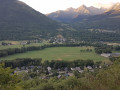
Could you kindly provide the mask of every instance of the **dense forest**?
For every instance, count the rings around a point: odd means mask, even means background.
[[[79,29],[74,31],[68,30],[67,31],[65,27],[64,29],[66,30],[64,31],[65,30],[61,31],[51,31],[54,29],[50,28],[52,29],[49,28],[50,31],[48,33],[48,30],[38,31],[37,30],[41,28],[34,27],[34,31],[37,31],[35,32],[34,33],[32,28],[29,32],[29,33],[24,32],[24,29],[20,29],[19,32],[11,33],[11,31],[7,31],[6,33],[5,29],[6,31],[6,28],[4,28],[5,30],[3,30],[0,36],[0,40],[37,40],[35,39],[39,40],[43,39],[44,41],[44,39],[49,40],[50,38],[54,38],[58,36],[56,35],[62,35],[65,39],[69,40],[70,39],[75,39],[77,41],[84,41],[97,42],[101,41],[106,42],[119,42],[120,38],[119,35],[120,37],[120,33],[114,32],[116,33],[111,32],[107,31],[109,32],[102,32],[98,30],[95,29],[91,31],[92,30],[86,29],[79,28]],[[19,29],[19,25],[18,28],[10,28],[15,31],[17,29]],[[31,27],[26,27],[26,29],[27,29]],[[62,30],[61,28],[60,30]]]
[[[109,32],[109,30],[106,31],[108,32],[102,32],[105,30],[101,31],[103,30],[99,31],[99,28],[98,30],[96,29],[84,29],[81,27],[77,28],[75,25],[74,29],[75,28],[78,30],[76,31],[66,31],[60,34],[62,34],[65,38],[69,38],[67,37],[72,38],[79,41],[83,41],[98,42],[102,41],[105,42],[119,42],[120,38],[119,35],[120,37],[120,33],[118,32],[116,32],[112,31],[114,32]]]

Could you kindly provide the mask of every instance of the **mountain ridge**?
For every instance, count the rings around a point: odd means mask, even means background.
[[[77,18],[77,17],[82,15],[83,16],[85,17],[87,15],[88,16],[89,14],[89,16],[103,13],[105,10],[106,9],[99,8],[101,9],[93,7],[88,7],[84,5],[83,5],[79,7],[75,9],[76,8],[72,8],[72,7],[65,10],[62,10],[47,14],[45,15],[48,16],[50,18],[52,18],[54,20],[66,22],[68,22],[75,18]]]
[[[119,31],[120,29],[120,3],[118,3],[114,5],[105,12],[101,14],[88,17],[81,21],[80,22],[79,18],[77,18],[78,22],[76,25],[76,27],[80,28],[83,27],[81,28],[85,28],[89,29],[87,28],[101,29],[106,29],[115,30]]]

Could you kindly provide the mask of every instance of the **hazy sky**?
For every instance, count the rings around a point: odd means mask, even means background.
[[[59,10],[65,10],[67,8],[71,7],[76,8],[84,4],[84,5],[88,6],[92,6],[101,7],[101,5],[106,6],[104,7],[108,7],[114,3],[119,2],[120,2],[120,0],[19,0],[25,2],[27,4],[38,11],[39,11],[44,14],[52,12]]]

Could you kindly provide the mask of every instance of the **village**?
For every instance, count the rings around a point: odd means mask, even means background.
[[[110,65],[104,65],[104,67],[100,66],[88,66],[86,67],[85,65],[83,69],[82,69],[79,67],[75,67],[67,68],[67,67],[60,69],[62,68],[56,69],[54,69],[50,67],[45,68],[45,69],[41,66],[31,66],[25,67],[25,66],[18,68],[20,67],[16,67],[16,70],[15,68],[14,73],[16,73],[18,75],[25,74],[23,75],[28,74],[29,78],[32,78],[37,76],[38,77],[41,79],[50,79],[52,77],[57,76],[58,80],[59,79],[63,77],[66,78],[70,76],[73,76],[77,74],[81,74],[87,72],[94,72],[96,70],[101,69],[105,67],[107,67]]]

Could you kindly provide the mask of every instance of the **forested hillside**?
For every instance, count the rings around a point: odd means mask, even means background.
[[[19,40],[34,39],[46,36],[46,37],[49,36],[47,37],[53,36],[59,32],[58,30],[61,29],[63,29],[63,31],[69,29],[64,27],[66,26],[64,26],[59,23],[57,23],[57,22],[50,19],[44,15],[36,11],[35,10],[24,3],[20,1],[16,0],[0,0],[0,33],[1,31],[0,36],[0,40]]]

